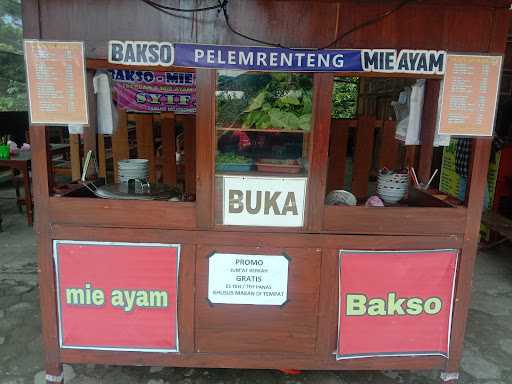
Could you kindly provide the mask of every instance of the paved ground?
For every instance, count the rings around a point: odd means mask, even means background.
[[[0,208],[4,221],[4,232],[0,233],[0,384],[16,384],[43,383],[42,356],[35,257],[35,239],[31,228],[27,227],[25,217],[17,212],[13,190],[0,186]],[[512,383],[512,247],[504,245],[491,251],[481,253],[478,259],[475,287],[466,340],[461,384],[489,384]],[[437,382],[438,372],[409,373],[405,372],[346,373],[330,372],[314,372],[293,376],[285,375],[275,371],[255,370],[194,369],[168,368],[88,366],[74,365],[66,367],[67,382],[73,384],[133,384],[137,383],[152,384],[303,384],[354,384],[365,383],[388,384],[396,383],[411,384],[428,384]]]

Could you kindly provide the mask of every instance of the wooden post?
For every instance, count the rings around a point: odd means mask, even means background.
[[[56,382],[48,379],[59,378],[63,384],[63,373],[59,350],[57,308],[56,298],[55,275],[52,257],[52,244],[50,239],[48,210],[50,190],[48,176],[49,172],[48,165],[49,154],[46,127],[36,126],[30,126],[30,141],[32,149],[32,184],[36,214],[35,219],[35,231],[38,241],[37,255],[38,259],[39,294],[41,311],[42,335],[45,362],[46,380],[48,384]],[[41,28],[40,23],[41,17],[39,0],[28,0],[22,2],[23,28],[23,38],[41,39]]]
[[[356,132],[356,144],[354,152],[354,156],[352,182],[352,193],[358,198],[366,198],[368,191],[369,175],[372,163],[374,140],[375,118],[371,116],[359,116],[357,129]]]
[[[395,137],[396,125],[396,121],[390,120],[384,120],[382,126],[380,135],[381,139],[379,151],[379,168],[387,167],[389,169],[393,169],[399,166],[399,144]]]
[[[80,134],[69,134],[70,153],[71,171],[73,181],[80,179],[81,175],[81,167],[80,144]]]
[[[485,193],[487,186],[487,177],[492,144],[492,138],[477,138],[473,141],[468,183],[467,188],[467,218],[464,236],[464,244],[459,257],[459,264],[457,276],[456,291],[450,348],[450,357],[443,372],[441,377],[445,383],[456,383],[458,379],[458,373],[463,350],[466,325],[471,296],[471,291],[475,262],[478,250],[481,218]],[[509,12],[508,7],[494,9],[493,29],[489,39],[488,53],[502,54],[506,51],[507,33],[509,25]]]
[[[197,166],[196,175],[196,202],[197,222],[198,228],[209,228],[214,223],[214,188],[215,144],[215,100],[216,78],[216,71],[208,69],[198,69],[196,73],[197,92],[196,137],[196,162]]]
[[[129,159],[128,127],[127,114],[125,110],[118,109],[118,123],[116,128],[112,136],[112,155],[113,161],[114,179],[117,183],[117,179],[118,169],[117,164],[119,160]]]
[[[89,125],[83,127],[83,131],[84,130],[83,134],[84,154],[91,150],[97,155],[97,151],[96,134],[97,130],[96,117],[96,97],[94,93],[93,80],[94,74],[94,70],[87,70],[86,74],[87,78],[86,84],[87,88],[87,96],[89,115]]]
[[[330,134],[328,166],[327,181],[327,192],[338,189],[344,189],[344,184],[346,157],[350,124],[352,120],[333,119],[331,125]]]
[[[316,232],[322,230],[323,210],[326,190],[328,153],[331,119],[332,95],[334,78],[332,74],[318,73],[314,75],[313,98],[313,111],[311,124],[312,130],[312,138],[309,148],[310,152],[309,157],[310,164],[308,178],[308,209],[306,213],[306,229]]]
[[[417,154],[418,146],[412,145],[407,145],[406,148],[404,164],[405,167],[415,167],[416,163]]]
[[[176,168],[176,145],[175,122],[175,117],[174,113],[162,113],[161,126],[162,148],[162,165],[163,183],[168,185],[175,186],[177,181]]]
[[[433,144],[435,136],[437,107],[439,98],[440,80],[426,80],[424,102],[421,123],[421,143],[420,150],[419,167],[417,175],[420,182],[426,182],[431,178],[431,173],[433,150]]]
[[[56,295],[55,274],[52,253],[52,243],[49,231],[49,182],[48,178],[49,172],[48,166],[47,135],[45,127],[39,126],[31,126],[30,131],[32,154],[32,175],[36,214],[36,221],[35,230],[38,240],[39,290],[40,304],[42,316],[42,333],[45,356],[45,366],[47,383],[55,383],[57,378],[62,378],[62,367],[59,355],[58,326]]]
[[[106,156],[105,139],[105,135],[103,134],[98,134],[98,173],[99,177],[105,178],[105,182],[107,177],[106,164]]]
[[[154,139],[153,130],[153,116],[150,114],[135,114],[136,126],[137,153],[137,157],[149,160],[149,178],[152,183],[154,183],[156,179],[155,164]]]
[[[181,116],[180,119],[182,123],[184,132],[185,173],[185,191],[192,194],[196,194],[196,183],[195,179],[196,175],[196,132],[195,119],[191,116]]]
[[[464,243],[459,258],[453,321],[450,348],[450,357],[446,366],[446,374],[457,374],[462,355],[465,330],[471,295],[471,290],[474,268],[479,239],[480,223],[485,191],[487,184],[487,176],[491,147],[492,139],[488,138],[472,139],[475,140],[472,152],[471,161],[470,172],[472,176],[468,186],[469,190],[466,227],[464,235]]]

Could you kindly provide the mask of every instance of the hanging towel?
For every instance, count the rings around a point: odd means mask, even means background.
[[[410,88],[408,87],[403,91],[400,94],[399,100],[391,103],[395,111],[397,122],[396,132],[395,136],[397,140],[405,142],[405,145],[420,145],[420,134],[421,122],[424,99],[425,81],[424,79],[420,79],[413,85]]]

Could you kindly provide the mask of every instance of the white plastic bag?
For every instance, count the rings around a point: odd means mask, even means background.
[[[117,124],[117,110],[116,110],[112,100],[111,81],[108,73],[104,71],[97,71],[93,79],[94,92],[97,96],[97,113],[98,133],[103,134],[112,134]]]
[[[398,103],[395,101],[391,102],[396,114],[397,124],[395,138],[405,143],[405,145],[420,145],[420,140],[421,122],[424,99],[425,85],[425,80],[420,78],[415,84],[401,92]]]

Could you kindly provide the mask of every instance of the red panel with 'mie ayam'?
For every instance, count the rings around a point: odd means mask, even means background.
[[[171,352],[178,350],[177,335],[176,314],[178,263],[179,247],[164,244],[66,242],[56,242],[55,247],[55,259],[57,263],[61,348],[77,348]]]

